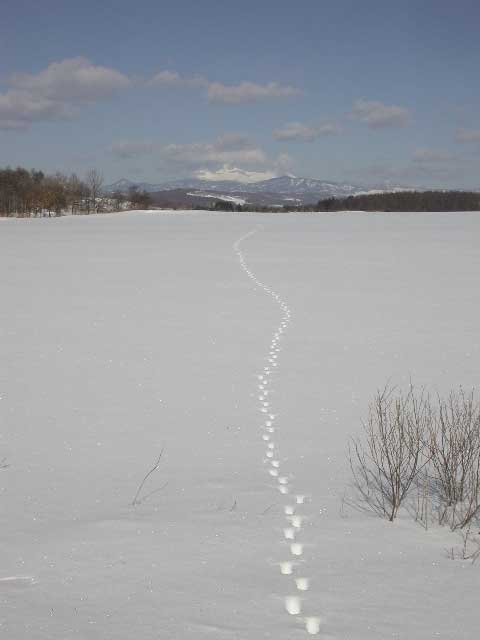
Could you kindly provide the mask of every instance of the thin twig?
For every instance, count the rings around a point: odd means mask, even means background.
[[[140,484],[138,488],[134,498],[131,504],[134,506],[141,503],[143,500],[138,499],[141,492],[145,484],[148,479],[159,467],[162,456],[164,451],[164,446],[162,448],[159,455],[154,465],[147,473]]]
[[[267,514],[273,507],[277,505],[277,503],[273,503],[267,507],[261,514],[262,516]]]
[[[142,504],[148,500],[151,496],[159,492],[165,488],[169,483],[167,480],[163,485],[147,494],[142,498],[137,500],[137,504]]]

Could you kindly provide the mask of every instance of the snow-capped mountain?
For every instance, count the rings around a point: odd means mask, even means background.
[[[360,187],[346,183],[339,183],[308,178],[301,178],[289,175],[285,175],[248,185],[248,190],[244,184],[243,189],[254,193],[262,191],[279,194],[300,195],[304,195],[311,194],[317,196],[327,197],[332,196],[344,196],[353,194],[358,191]]]
[[[300,195],[311,194],[328,196],[333,195],[342,196],[351,194],[366,188],[344,183],[337,183],[315,179],[301,178],[289,175],[248,183],[231,180],[208,180],[196,178],[190,178],[170,181],[159,184],[135,182],[124,178],[104,188],[105,193],[117,191],[126,192],[129,188],[134,187],[150,192],[162,191],[178,189],[189,189],[228,192],[248,192],[253,193],[266,192],[270,193]]]
[[[142,182],[137,183],[124,178],[104,188],[104,192],[108,194],[117,191],[126,193],[132,186],[154,194],[154,201],[159,203],[170,202],[178,203],[196,201],[200,199],[210,199],[216,196],[220,199],[227,199],[233,201],[237,199],[253,204],[262,204],[274,206],[312,204],[329,197],[345,197],[361,193],[405,190],[409,187],[378,185],[373,188],[344,182],[335,182],[309,178],[303,178],[290,175],[286,175],[253,182],[245,182],[245,177],[241,175],[241,180],[229,180],[209,178],[210,179],[194,178],[174,180],[158,184],[154,184]]]

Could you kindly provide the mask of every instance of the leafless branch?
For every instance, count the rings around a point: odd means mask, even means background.
[[[153,492],[151,492],[141,499],[140,496],[144,486],[148,479],[154,472],[158,470],[164,450],[163,446],[159,455],[154,465],[147,473],[139,485],[137,491],[133,500],[131,504],[135,506],[143,502],[150,496],[154,493],[160,490],[159,488]],[[164,488],[165,484],[160,488]]]

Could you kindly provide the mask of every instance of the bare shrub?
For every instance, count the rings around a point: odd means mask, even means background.
[[[462,543],[461,547],[453,547],[446,549],[446,554],[448,558],[454,560],[458,559],[463,560],[470,560],[473,565],[480,557],[480,541],[479,532],[471,532],[471,522],[466,528],[460,532]]]
[[[479,532],[475,535],[471,530],[471,520],[466,529],[462,531],[462,538],[463,542],[462,551],[462,559],[467,560],[471,560],[472,564],[476,562],[480,556],[480,539]]]
[[[471,532],[480,524],[480,405],[473,392],[466,393],[461,387],[450,392],[446,398],[438,397],[433,404],[424,390],[416,391],[411,384],[409,391],[405,394],[387,386],[377,393],[369,407],[368,419],[364,426],[364,436],[351,441],[349,456],[357,500],[353,506],[369,509],[393,522],[400,507],[403,503],[417,521],[426,529],[436,520],[441,525],[448,525],[453,531],[459,530],[463,543],[461,552],[452,548],[450,556],[476,561],[480,555],[480,538]]]
[[[425,455],[425,440],[432,417],[429,398],[422,389],[418,394],[411,385],[407,394],[387,386],[383,390],[378,391],[369,407],[368,419],[364,426],[364,439],[353,439],[350,447],[349,458],[354,480],[353,484],[357,494],[371,510],[390,521],[394,520],[413,483],[428,461]]]
[[[430,454],[433,475],[438,495],[438,519],[441,524],[449,524],[452,529],[464,528],[476,517],[480,510],[480,407],[472,391],[468,394],[461,388],[451,392],[446,400],[439,398],[435,418],[430,424],[427,444]]]
[[[428,465],[418,475],[415,481],[416,493],[416,498],[414,506],[414,513],[415,521],[421,524],[427,531],[430,523],[433,519],[432,513],[433,505],[432,479],[428,472]]]

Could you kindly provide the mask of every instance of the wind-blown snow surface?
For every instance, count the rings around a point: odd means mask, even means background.
[[[478,384],[480,306],[478,295],[480,217],[476,214],[225,214],[137,212],[128,214],[34,220],[4,220],[0,226],[1,306],[0,459],[5,455],[11,467],[0,471],[1,565],[0,572],[1,636],[13,640],[61,639],[136,640],[203,638],[287,640],[306,637],[305,616],[320,617],[320,637],[356,640],[474,639],[478,633],[478,566],[447,559],[444,548],[459,545],[455,535],[434,529],[426,532],[406,517],[393,524],[340,506],[349,475],[345,452],[349,436],[357,433],[373,392],[388,379],[405,386],[409,379],[442,391],[460,383],[469,386]],[[258,280],[281,297],[292,313],[287,332],[278,339],[278,363],[271,375],[269,402],[275,417],[275,442],[281,469],[286,468],[295,493],[308,496],[303,505],[282,492],[265,464],[264,413],[259,412],[258,379],[283,314],[277,303],[243,269],[233,245],[252,230],[239,246],[246,265]],[[296,558],[285,532],[289,504],[302,516],[302,555]],[[130,505],[139,484],[165,446],[159,469],[149,478],[144,493],[164,487],[136,508]],[[297,576],[308,578],[308,592],[296,589]],[[282,572],[293,559],[293,574]]]

